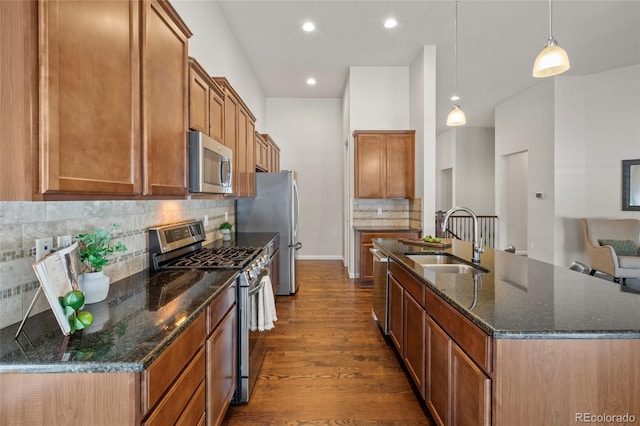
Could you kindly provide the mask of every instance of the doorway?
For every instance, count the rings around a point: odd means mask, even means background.
[[[510,245],[515,246],[518,254],[526,254],[528,242],[528,151],[521,152],[504,156],[504,170],[502,188],[501,227],[504,236],[501,240],[505,246]]]
[[[445,211],[445,212],[449,210],[453,207],[453,175],[452,168],[449,168],[440,170],[440,201],[439,199],[440,210]]]

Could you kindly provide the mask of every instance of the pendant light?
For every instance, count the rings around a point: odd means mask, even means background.
[[[536,59],[533,68],[533,77],[539,78],[544,77],[548,77],[563,73],[570,68],[570,62],[566,51],[559,46],[557,42],[553,37],[552,32],[552,0],[549,0],[549,37],[545,44],[543,49]]]
[[[447,126],[458,126],[466,124],[466,118],[464,113],[459,105],[459,100],[457,82],[457,26],[458,4],[458,0],[455,0],[455,13],[454,26],[455,30],[454,41],[454,83],[455,95],[451,99],[454,103],[454,107],[450,112],[447,118]]]

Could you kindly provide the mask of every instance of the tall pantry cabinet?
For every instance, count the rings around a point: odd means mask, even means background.
[[[186,141],[187,46],[191,33],[167,0],[0,2],[2,56],[13,61],[4,61],[0,77],[3,93],[0,99],[3,174],[0,182],[0,200],[61,199],[82,196],[186,195],[187,141]],[[13,62],[7,71],[4,62]]]

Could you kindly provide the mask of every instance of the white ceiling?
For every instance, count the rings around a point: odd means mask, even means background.
[[[280,1],[268,0],[223,0],[218,3],[267,97],[324,98],[341,98],[350,66],[410,66],[423,45],[435,45],[437,50],[437,127],[442,131],[448,113],[452,106],[454,57],[454,0],[375,1],[299,0]],[[493,126],[493,111],[496,104],[540,81],[530,76],[533,62],[549,35],[548,0],[514,0],[506,1],[460,0],[458,4],[458,89],[462,107],[467,116],[467,125],[472,127]],[[640,0],[604,1],[554,0],[553,5],[553,35],[561,46],[568,51],[572,67],[565,75],[586,75],[609,69],[640,63]],[[312,33],[304,33],[300,27],[306,19],[315,22],[317,30]],[[389,15],[397,18],[398,26],[392,30],[385,29],[382,24]],[[315,77],[318,83],[312,87],[304,83],[309,76]]]

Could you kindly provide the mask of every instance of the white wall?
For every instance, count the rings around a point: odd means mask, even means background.
[[[555,153],[555,203],[556,207],[555,222],[556,244],[555,264],[568,265],[575,260],[586,262],[579,219],[585,217],[628,218],[640,219],[640,211],[621,211],[621,160],[640,158],[640,64],[588,76],[559,78],[556,83],[555,100],[555,130],[556,134]]]
[[[265,98],[264,93],[225,18],[216,1],[187,0],[171,0],[171,3],[193,34],[189,41],[189,55],[195,58],[205,69],[210,75],[226,77],[256,118],[256,129],[264,134],[265,124]]]
[[[507,183],[507,177],[505,171],[504,156],[520,152],[528,151],[528,192],[526,198],[528,206],[527,214],[528,218],[528,257],[551,263],[554,261],[554,85],[554,79],[548,79],[535,86],[515,96],[496,106],[495,115],[495,133],[496,201],[495,206],[498,217],[502,216],[504,205],[504,194],[501,186]],[[506,247],[509,242],[505,240],[505,223],[499,219],[499,241],[496,247]],[[544,196],[541,200],[535,197],[535,192],[542,192]]]
[[[436,124],[435,119],[436,107],[435,103],[436,97],[436,46],[423,46],[422,50],[410,66],[410,128],[416,130],[415,140],[416,172],[416,198],[422,199],[422,206],[421,210],[423,235],[435,235],[435,220],[437,184],[436,155]]]
[[[502,197],[500,186],[504,178],[504,165],[500,159],[504,155],[525,151],[529,152],[528,195],[528,212],[529,256],[541,260],[567,267],[574,260],[586,262],[579,219],[585,217],[628,218],[640,218],[640,212],[621,211],[621,160],[640,158],[640,64],[586,76],[560,76],[545,81],[531,89],[517,95],[496,107],[496,207],[498,216]],[[535,192],[544,192],[544,199],[535,199]]]
[[[409,67],[350,67],[349,75],[350,117],[350,132],[357,130],[404,130],[409,129]]]
[[[437,135],[437,165],[438,175],[437,179],[438,197],[437,210],[444,210],[443,201],[441,174],[443,170],[452,169],[452,202],[454,206],[464,206],[469,208],[479,215],[493,215],[495,210],[495,173],[494,156],[495,134],[493,128],[456,127]]]
[[[343,116],[348,117],[349,173],[349,182],[354,182],[354,143],[352,134],[354,130],[403,130],[410,129],[409,110],[409,67],[350,67],[349,72],[348,83],[345,89],[345,96],[348,96],[348,110],[343,111]],[[354,246],[355,234],[352,228],[345,229],[345,237],[350,240],[345,244],[349,247],[348,258],[348,267],[350,276],[355,277],[355,259]],[[353,213],[351,207],[353,196],[354,186],[349,184],[349,195],[350,223],[353,223]]]
[[[454,131],[456,135],[456,166],[454,170],[456,183],[454,204],[467,207],[474,211],[478,215],[493,215],[495,210],[495,163],[494,155],[495,137],[493,128],[458,127]]]
[[[350,191],[353,186],[353,174],[350,166],[353,162],[354,151],[349,149],[350,133],[349,129],[350,119],[350,88],[349,79],[348,77],[343,91],[342,102],[342,138],[341,140],[344,144],[342,152],[343,179],[342,194],[342,214],[343,232],[342,236],[343,244],[343,249],[342,253],[344,266],[348,268],[352,241],[350,237],[353,217],[353,211],[351,203],[351,195]]]
[[[280,166],[282,170],[296,170],[300,199],[300,221],[298,238],[303,244],[302,249],[297,253],[297,257],[303,259],[342,259],[342,196],[343,174],[341,158],[343,149],[342,130],[342,101],[338,99],[305,99],[267,98],[267,120],[266,131],[281,148]]]

